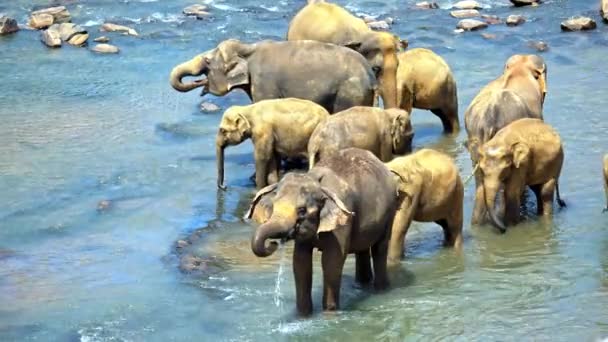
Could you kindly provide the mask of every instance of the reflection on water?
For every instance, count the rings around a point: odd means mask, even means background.
[[[4,204],[0,208],[0,304],[0,340],[80,340],[84,341],[201,340],[342,340],[348,338],[360,340],[515,340],[593,340],[608,335],[608,215],[601,215],[604,199],[601,184],[600,158],[608,147],[605,86],[608,74],[604,68],[608,26],[600,23],[593,33],[560,33],[559,22],[573,15],[588,15],[599,21],[595,1],[549,1],[536,8],[512,9],[505,0],[482,1],[485,12],[502,16],[518,12],[529,19],[520,27],[492,26],[485,31],[497,37],[487,40],[478,33],[455,34],[456,20],[448,16],[449,1],[440,1],[441,10],[415,10],[413,1],[337,1],[357,13],[396,18],[393,30],[413,46],[430,48],[443,56],[453,69],[458,85],[461,121],[468,104],[482,86],[498,75],[507,57],[514,53],[534,53],[528,42],[542,40],[551,48],[544,54],[549,72],[545,117],[564,137],[566,158],[560,186],[569,208],[557,212],[551,223],[532,216],[503,236],[488,227],[465,227],[463,252],[442,248],[443,233],[437,225],[415,223],[409,231],[403,268],[391,276],[392,289],[379,294],[354,283],[354,258],[348,258],[344,272],[340,313],[322,314],[320,253],[314,253],[313,318],[302,320],[295,316],[295,297],[291,263],[292,243],[283,247],[285,257],[255,258],[248,245],[253,228],[241,220],[255,191],[250,177],[254,169],[249,142],[227,150],[226,163],[227,192],[216,190],[214,135],[221,114],[200,114],[198,93],[178,94],[167,83],[172,66],[233,36],[248,41],[283,38],[290,18],[301,4],[293,1],[207,0],[213,18],[199,21],[179,14],[191,0],[65,1],[76,23],[85,25],[95,39],[98,25],[106,20],[132,26],[140,32],[139,38],[107,34],[122,52],[115,56],[92,55],[88,50],[66,46],[52,51],[41,45],[38,32],[24,31],[0,39],[0,117],[0,190]],[[464,178],[472,172],[462,133],[453,137],[442,136],[440,121],[429,111],[414,110],[415,148],[430,147],[445,151],[456,159]],[[48,0],[20,0],[0,3],[0,10],[24,22],[32,8],[48,5]],[[222,107],[248,102],[243,92],[211,100]],[[465,222],[469,221],[474,192],[470,183],[465,190]],[[279,265],[283,265],[280,288],[282,310],[273,305]],[[101,200],[110,204],[104,211],[96,210]]]

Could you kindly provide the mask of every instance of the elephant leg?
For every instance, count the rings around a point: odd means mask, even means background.
[[[370,253],[369,249],[364,252],[360,252],[356,254],[356,281],[361,284],[369,284],[373,277],[371,266]]]
[[[279,155],[275,153],[270,159],[268,163],[268,172],[267,181],[268,185],[278,183],[279,179],[279,172],[280,164],[281,160]]]
[[[339,302],[341,279],[344,264],[346,257],[346,255],[342,253],[339,246],[335,245],[324,249],[322,253],[323,283],[323,309],[327,311],[336,311],[339,307]]]
[[[273,156],[272,145],[270,141],[266,141],[262,140],[257,142],[254,149],[254,154],[256,173],[255,171],[256,182],[256,186],[258,190],[268,185],[267,181],[268,177],[268,166]]]
[[[506,186],[504,190],[505,214],[504,213],[505,220],[505,224],[509,225],[513,225],[519,222],[520,218],[521,198],[521,191],[517,187],[513,186]]]
[[[385,232],[385,236],[379,241],[371,247],[374,269],[374,288],[377,290],[383,290],[387,288],[389,284],[388,276],[387,271],[387,263],[388,247],[390,236],[390,231],[392,224],[392,219],[387,225]]]
[[[443,125],[444,133],[449,134],[459,131],[459,125],[457,117],[457,113],[455,119],[451,116],[455,115],[453,113],[449,113],[444,109],[431,109],[432,113],[439,117]]]
[[[307,316],[311,314],[313,309],[311,296],[312,278],[312,253],[313,249],[312,246],[305,244],[300,244],[296,243],[295,245],[293,257],[293,270],[296,288],[296,304],[298,313],[303,316]]]
[[[543,216],[543,210],[542,193],[541,195],[542,188],[542,184],[540,185],[531,185],[530,188],[533,192],[535,195],[537,202],[537,215],[541,216],[542,214]]]
[[[551,216],[553,212],[553,203],[556,184],[555,178],[550,180],[543,184],[541,190],[541,196],[543,212],[542,215],[547,216]]]

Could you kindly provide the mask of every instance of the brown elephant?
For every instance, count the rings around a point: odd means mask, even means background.
[[[564,156],[561,140],[557,132],[549,125],[538,119],[525,118],[514,121],[502,129],[489,141],[482,146],[479,151],[480,160],[479,165],[482,174],[481,178],[485,203],[492,222],[502,233],[506,231],[505,225],[511,225],[519,222],[521,197],[527,185],[535,193],[537,200],[537,209],[538,215],[550,216],[553,211],[554,192],[557,194],[557,202],[562,208],[566,204],[560,197],[558,180],[561,172]],[[505,207],[504,221],[496,215],[495,207],[496,199],[502,187]]]
[[[256,171],[256,185],[258,189],[277,182],[279,175],[280,157],[307,157],[307,148],[310,136],[318,124],[329,117],[329,113],[321,106],[307,100],[288,98],[261,101],[257,103],[245,106],[233,106],[226,110],[220,123],[216,139],[217,168],[218,172],[218,187],[224,190],[224,151],[227,146],[239,144],[245,140],[251,138],[254,146],[254,155]]]
[[[349,47],[357,51],[367,59],[376,74],[379,84],[379,92],[382,97],[385,108],[397,108],[397,90],[396,75],[399,62],[396,55],[402,43],[393,33],[372,31],[362,19],[356,17],[339,5],[317,0],[312,0],[296,14],[290,23],[286,39],[290,41],[299,40],[314,40]]]
[[[293,269],[295,280],[297,309],[300,315],[309,315],[312,311],[311,289],[312,285],[312,254],[314,247],[322,251],[323,287],[323,310],[338,310],[342,272],[347,254],[356,253],[356,280],[362,283],[369,283],[372,279],[376,289],[384,289],[389,285],[386,268],[387,250],[392,222],[397,204],[396,185],[390,172],[371,152],[353,148],[338,151],[331,159],[322,160],[307,173],[289,173],[277,184],[266,187],[257,193],[246,216],[250,217],[258,203],[275,190],[271,217],[257,228],[251,242],[252,251],[259,257],[267,257],[277,249],[277,243],[273,241],[267,246],[266,241],[270,239],[294,239]],[[373,261],[373,274],[370,263],[370,250]]]
[[[312,134],[308,145],[309,165],[311,169],[316,162],[342,149],[353,147],[364,149],[370,151],[384,162],[390,161],[395,154],[403,154],[411,152],[412,140],[414,135],[410,121],[409,113],[400,109],[384,109],[373,107],[365,107],[357,106],[333,115],[318,125]]]
[[[425,109],[429,110],[441,119],[445,134],[459,131],[458,103],[456,83],[452,72],[445,60],[430,50],[421,48],[415,48],[398,54],[399,64],[397,75],[398,106],[411,114],[412,108]]]
[[[446,246],[460,247],[462,243],[463,207],[464,188],[457,167],[452,159],[443,153],[430,149],[421,149],[410,155],[396,158],[385,164],[397,177],[399,200],[400,201],[393,224],[388,254],[388,266],[392,267],[398,265],[403,254],[404,248],[404,239],[412,221],[425,222],[435,222],[443,228]]]
[[[608,154],[605,154],[603,160],[603,170],[604,182],[604,186],[606,198],[606,206],[604,210],[604,212],[608,211]]]
[[[291,41],[287,42],[265,41],[254,44],[246,44],[234,39],[229,39],[220,43],[217,47],[176,66],[171,72],[170,82],[175,90],[186,92],[203,86],[202,95],[209,93],[222,97],[235,88],[243,89],[254,103],[264,100],[293,97],[312,101],[324,107],[328,112],[333,113],[358,105],[373,105],[378,82],[369,63],[358,53],[348,48],[331,44],[314,41]],[[187,76],[199,76],[204,74],[206,78],[184,83],[182,79]]]

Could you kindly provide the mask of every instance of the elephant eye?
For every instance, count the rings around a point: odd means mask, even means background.
[[[297,211],[298,217],[302,218],[306,216],[307,210],[307,208],[305,207],[299,207]]]
[[[219,129],[219,130],[221,134],[225,134],[226,133],[226,129],[222,128]]]

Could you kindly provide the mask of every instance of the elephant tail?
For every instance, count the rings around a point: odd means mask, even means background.
[[[559,188],[559,183],[560,182],[556,181],[556,192],[557,202],[561,209],[562,208],[567,207],[567,205],[565,201],[561,199]]]

